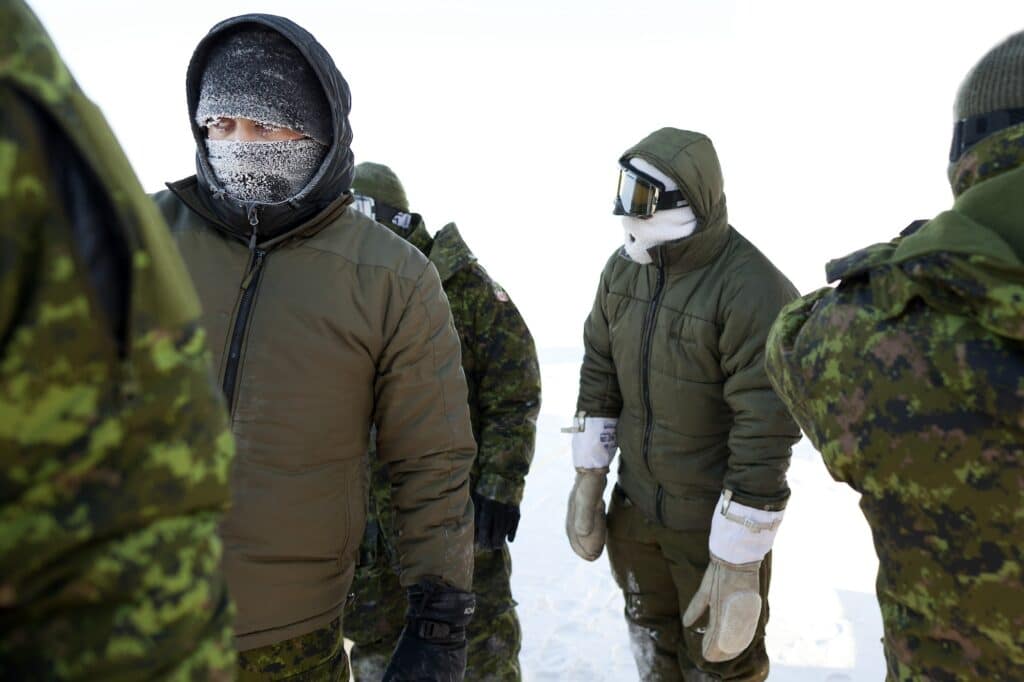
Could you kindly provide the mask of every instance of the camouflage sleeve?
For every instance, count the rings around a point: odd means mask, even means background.
[[[723,390],[725,399],[733,413],[733,423],[728,437],[729,459],[723,487],[733,491],[735,500],[753,507],[776,510],[784,508],[790,493],[786,480],[792,446],[800,437],[799,429],[770,384],[764,368],[764,350],[769,329],[780,309],[798,293],[780,273],[753,265],[743,282],[732,292],[725,306],[719,343],[723,373],[726,377]]]
[[[219,396],[210,379],[203,335],[195,326],[138,331],[124,359],[117,356],[92,263],[83,260],[82,231],[111,217],[111,198],[69,137],[36,103],[0,78],[0,679],[228,679],[234,666],[231,626],[233,612],[219,568],[221,549],[215,526],[227,501],[227,473],[233,445]],[[57,59],[51,47],[16,31],[11,41],[34,49],[37,59]],[[134,276],[148,269],[147,253],[135,251]],[[0,24],[11,27],[9,7],[0,3]],[[88,203],[69,201],[69,190]],[[112,301],[124,300],[114,287]],[[25,63],[11,57],[0,64]]]
[[[474,385],[477,425],[479,477],[476,484],[476,493],[506,504],[518,505],[522,498],[526,476],[533,458],[541,392],[540,370],[533,338],[522,316],[505,291],[478,268],[468,270],[459,294],[473,307],[473,328],[465,340],[467,351],[472,354],[473,375],[466,378]],[[455,293],[448,289],[454,305]]]
[[[612,264],[618,255],[613,255],[602,273],[592,309],[584,324],[584,355],[580,376],[580,386],[577,404],[577,411],[584,411],[590,416],[619,418],[622,408],[622,398],[615,366],[613,361],[606,305],[608,292],[607,281]]]
[[[765,363],[767,375],[776,393],[783,402],[816,449],[821,450],[825,444],[824,436],[817,430],[808,399],[812,392],[806,381],[807,377],[800,365],[794,350],[796,338],[810,318],[820,301],[833,292],[832,288],[822,288],[787,304],[782,310],[770,330],[766,344]]]

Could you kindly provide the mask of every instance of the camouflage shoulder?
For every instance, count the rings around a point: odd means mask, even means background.
[[[445,284],[446,292],[450,298],[463,297],[471,297],[482,302],[496,302],[504,304],[512,304],[511,298],[507,292],[487,271],[478,261],[474,261],[463,268]]]
[[[890,261],[897,247],[902,239],[902,237],[889,242],[875,244],[854,252],[843,257],[828,262],[826,266],[826,278],[828,283],[832,283],[842,280],[855,278]]]
[[[830,261],[826,266],[826,274],[827,280],[830,284],[843,279],[852,279],[884,264],[892,261],[897,251],[906,238],[915,236],[931,221],[920,219],[912,222],[900,232],[898,238],[886,243],[879,243],[866,247],[841,258]]]
[[[435,235],[434,240],[430,253],[430,259],[437,269],[442,281],[445,282],[458,272],[477,262],[477,259],[464,240],[455,223],[451,222],[446,225]]]
[[[73,78],[41,23],[26,3],[21,0],[0,0],[0,24],[5,28],[0,34],[0,79],[12,81],[34,98],[49,104],[54,104],[63,100],[75,89]]]

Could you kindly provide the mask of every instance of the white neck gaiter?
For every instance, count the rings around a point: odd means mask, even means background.
[[[230,197],[242,202],[275,203],[284,201],[298,194],[312,178],[321,165],[328,148],[310,137],[296,140],[265,142],[220,140],[206,140],[207,158],[216,177]]]
[[[697,219],[691,207],[687,205],[679,208],[657,211],[649,218],[645,220],[622,215],[622,224],[624,232],[624,250],[630,259],[640,264],[648,264],[653,262],[648,250],[663,243],[690,236],[697,228]],[[636,170],[657,180],[665,186],[666,192],[679,189],[678,185],[668,176],[643,158],[632,157],[629,162]]]
[[[697,220],[690,206],[656,212],[651,218],[643,220],[622,215],[622,224],[624,231],[624,248],[630,259],[640,264],[648,264],[653,262],[648,250],[666,242],[690,236],[696,230]]]

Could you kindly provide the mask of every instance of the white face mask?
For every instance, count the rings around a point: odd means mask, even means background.
[[[241,202],[276,203],[284,201],[298,194],[314,176],[326,155],[327,147],[309,138],[296,140],[264,142],[221,140],[206,140],[207,157],[214,174],[229,196]]]
[[[640,264],[648,264],[653,262],[648,250],[663,243],[690,236],[697,228],[697,219],[691,207],[685,207],[655,212],[653,216],[644,220],[623,215],[621,220],[624,232],[624,249],[630,259]]]

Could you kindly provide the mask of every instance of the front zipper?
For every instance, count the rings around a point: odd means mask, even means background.
[[[650,394],[650,366],[654,332],[658,311],[658,305],[663,292],[665,276],[664,266],[659,257],[656,284],[645,319],[642,337],[641,360],[641,380],[643,405],[645,412],[645,428],[642,449],[642,458],[649,473],[653,475],[649,459],[649,452],[653,434],[654,420]]]
[[[250,257],[249,266],[240,286],[240,299],[230,342],[224,376],[223,389],[229,413],[233,412],[236,381],[241,358],[241,348],[262,270],[262,266],[267,252],[256,248],[258,219],[255,205],[251,205],[248,213],[249,221],[253,228],[249,243]]]

